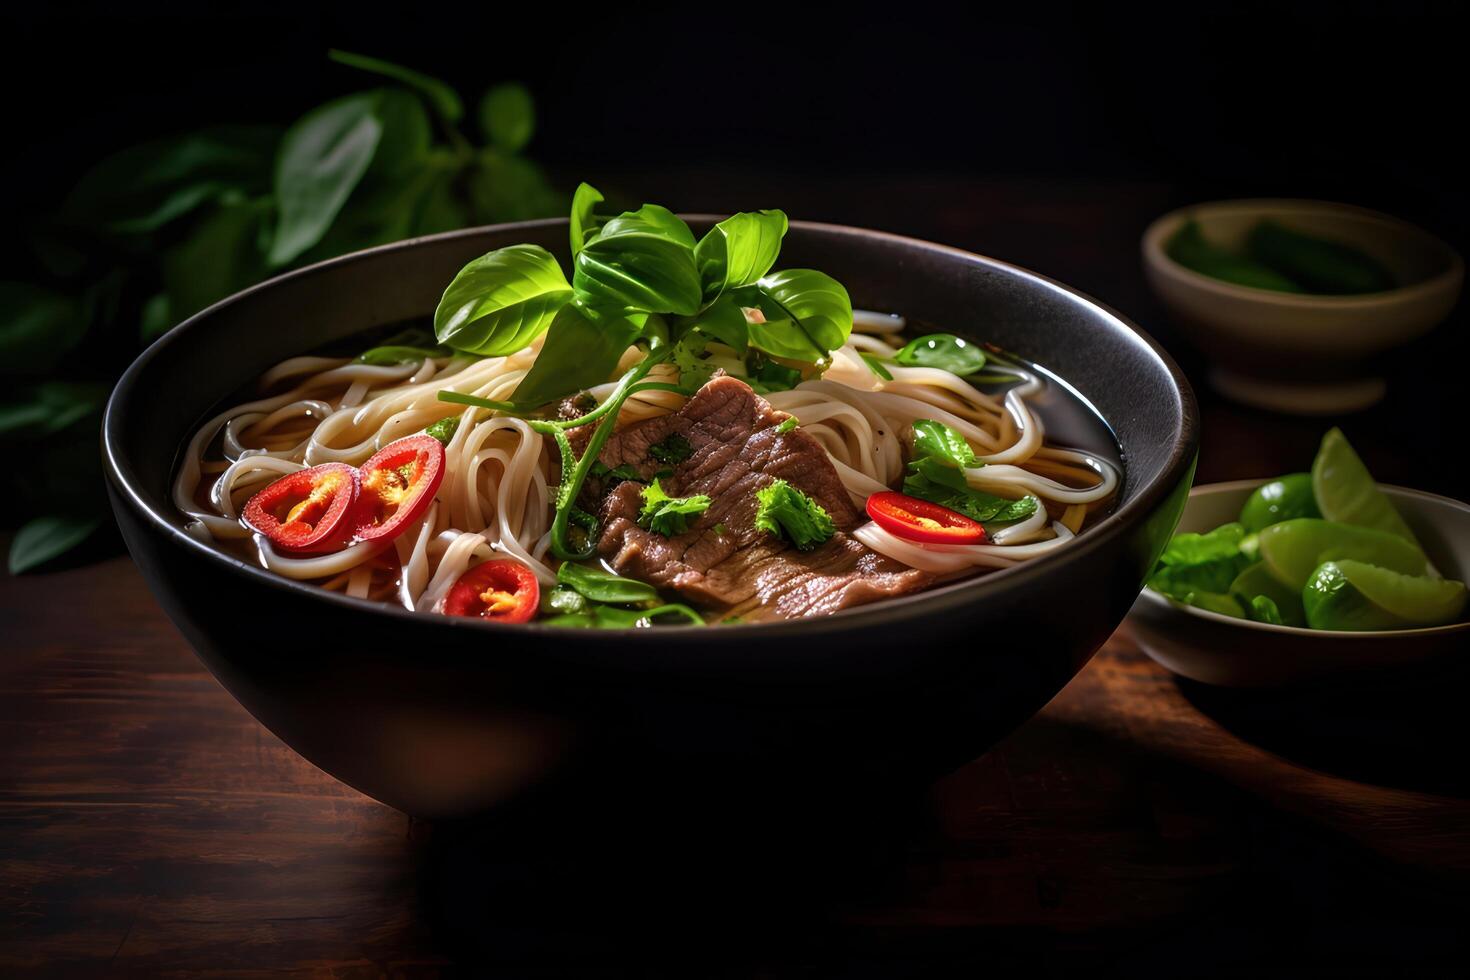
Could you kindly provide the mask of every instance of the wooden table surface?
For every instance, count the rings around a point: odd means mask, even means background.
[[[1230,692],[1177,680],[1140,653],[1125,625],[1055,701],[993,751],[942,780],[903,818],[808,866],[799,845],[733,892],[690,872],[666,879],[651,854],[605,862],[571,843],[560,867],[520,860],[490,829],[422,825],[339,784],[288,750],[221,690],[156,606],[129,560],[119,557],[0,583],[0,975],[432,976],[450,972],[545,975],[664,972],[682,976],[948,975],[1009,968],[1031,972],[1435,974],[1462,946],[1470,889],[1470,777],[1463,726],[1466,669],[1455,663],[1429,674],[1305,694]],[[968,221],[941,207],[959,185],[940,181],[913,190],[906,205],[930,224],[874,213],[866,223],[927,235],[1034,265],[1133,314],[1174,347],[1138,276],[1133,242],[1145,218],[1173,202],[1167,188],[1075,188],[1054,201],[1045,188],[993,189],[964,200]],[[1201,392],[1206,422],[1199,482],[1303,468],[1324,423],[1280,420],[1228,406]],[[1380,478],[1454,494],[1459,479],[1448,463],[1426,458],[1405,422],[1433,396],[1402,384],[1386,406],[1358,418],[1349,430]],[[805,188],[814,211],[859,188]]]

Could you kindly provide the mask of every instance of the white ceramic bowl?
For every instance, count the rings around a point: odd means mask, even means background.
[[[1205,683],[1237,687],[1281,686],[1344,677],[1358,672],[1403,669],[1441,656],[1470,655],[1470,622],[1427,628],[1371,632],[1323,631],[1258,623],[1187,606],[1145,587],[1128,617],[1138,644],[1156,661],[1178,674]],[[1425,547],[1432,562],[1446,577],[1465,581],[1470,571],[1470,505],[1440,496],[1387,485],[1379,485]],[[1263,479],[1206,485],[1192,489],[1176,533],[1202,532],[1237,519],[1245,500]]]
[[[1143,265],[1149,283],[1176,322],[1213,361],[1209,378],[1216,388],[1233,399],[1271,410],[1303,414],[1327,414],[1362,409],[1382,398],[1385,383],[1371,370],[1370,358],[1420,336],[1444,320],[1457,302],[1464,279],[1464,261],[1452,248],[1424,230],[1394,217],[1349,205],[1306,200],[1264,199],[1207,203],[1176,210],[1152,222],[1142,238]],[[1197,220],[1206,239],[1225,248],[1239,248],[1254,224],[1267,217],[1300,232],[1354,245],[1382,263],[1403,286],[1380,293],[1338,296],[1292,294],[1232,284],[1190,270],[1169,258],[1164,249],[1173,234],[1190,218]]]

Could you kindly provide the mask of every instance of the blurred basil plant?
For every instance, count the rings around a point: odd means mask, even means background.
[[[410,69],[361,55],[332,50],[333,61],[375,77],[376,86],[316,106],[287,127],[219,125],[121,150],[95,164],[30,238],[35,273],[24,280],[0,281],[0,445],[27,462],[6,469],[3,481],[9,525],[18,524],[7,561],[12,574],[36,567],[80,544],[108,521],[98,454],[99,415],[111,384],[139,349],[177,323],[225,296],[287,269],[381,243],[478,224],[564,214],[569,201],[523,153],[536,128],[532,96],[520,84],[498,84],[482,96],[472,125],[459,94],[445,83]]]

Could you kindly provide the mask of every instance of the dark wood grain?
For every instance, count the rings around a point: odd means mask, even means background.
[[[1330,751],[1302,764],[1290,735],[1253,740],[1230,731],[1244,722],[1231,698],[1181,686],[1139,653],[1124,629],[1049,707],[995,751],[941,781],[893,840],[858,897],[824,895],[739,948],[705,949],[705,966],[738,966],[750,954],[762,971],[784,976],[819,962],[838,970],[866,961],[904,970],[937,964],[1024,962],[1031,954],[1060,969],[1095,960],[1142,965],[1198,941],[1218,943],[1212,954],[1245,963],[1277,941],[1287,914],[1300,947],[1283,962],[1395,961],[1410,940],[1421,954],[1447,951],[1454,937],[1442,917],[1470,873],[1470,804],[1454,784],[1386,785],[1358,778],[1356,751],[1333,772]],[[463,905],[465,882],[442,884],[443,867],[482,859],[472,843],[422,826],[347,789],[296,756],[239,708],[202,668],[151,601],[129,561],[119,558],[100,565],[8,582],[3,603],[6,643],[0,713],[5,749],[0,764],[0,967],[8,976],[105,970],[132,975],[277,971],[307,975],[432,975],[455,962],[488,962],[508,950],[543,966],[557,956],[524,934],[573,926],[555,908],[498,936],[496,950],[467,944],[464,923],[435,902]],[[1293,708],[1333,724],[1320,699]],[[1267,731],[1259,699],[1237,698]]]
[[[553,975],[664,971],[681,976],[865,976],[1091,972],[1173,976],[1198,973],[1411,975],[1433,973],[1461,947],[1470,882],[1470,779],[1464,730],[1465,668],[1307,694],[1226,692],[1177,681],[1142,655],[1124,628],[1047,708],[994,751],[938,782],[919,805],[871,822],[866,814],[798,833],[768,853],[737,838],[705,840],[691,827],[672,859],[626,842],[590,812],[580,826],[545,829],[534,848],[515,826],[427,827],[359,795],[307,764],[256,723],[208,675],[155,605],[126,557],[0,583],[0,976],[432,976],[450,972]],[[876,177],[825,182],[685,172],[682,177],[627,175],[627,193],[703,210],[802,200],[801,217],[849,221],[951,242],[1036,267],[1137,317],[1195,373],[1200,363],[1159,314],[1137,272],[1136,237],[1150,216],[1179,202],[1166,186]],[[1444,379],[1463,359],[1466,331],[1448,329],[1420,345],[1418,371],[1401,363],[1389,403],[1346,424],[1379,479],[1455,494],[1462,484],[1452,455],[1431,453]],[[1201,388],[1205,417],[1200,483],[1303,468],[1326,423],[1276,419],[1222,403]]]

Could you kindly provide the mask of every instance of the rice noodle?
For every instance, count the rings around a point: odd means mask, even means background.
[[[440,401],[437,393],[446,389],[494,400],[509,400],[540,352],[539,340],[506,357],[430,357],[387,367],[325,357],[292,357],[261,376],[263,396],[220,413],[202,426],[186,447],[174,488],[175,505],[190,519],[190,532],[206,540],[252,540],[262,565],[279,574],[359,597],[391,599],[408,609],[435,610],[463,571],[499,553],[524,562],[547,588],[557,580],[548,556],[553,500],[561,462],[554,446],[525,421]],[[992,529],[988,544],[966,546],[918,545],[869,522],[851,532],[858,541],[898,562],[942,575],[1005,567],[1063,548],[1091,511],[1115,495],[1121,478],[1114,465],[1085,451],[1046,445],[1044,425],[1028,404],[1045,383],[1024,367],[1004,366],[1017,382],[1001,394],[990,393],[947,371],[887,363],[888,379],[871,369],[862,354],[891,361],[903,341],[904,318],[855,310],[853,334],[822,375],[765,396],[774,408],[796,415],[802,429],[823,447],[854,503],[903,483],[915,420],[932,418],[953,428],[969,442],[980,464],[962,471],[970,486],[1010,499],[1035,495],[1042,504],[1026,519]],[[446,446],[445,476],[435,501],[419,521],[391,543],[361,542],[330,555],[295,557],[281,554],[239,522],[238,515],[251,494],[285,475],[329,461],[359,465],[385,445],[453,415],[460,423]],[[648,390],[626,399],[617,418],[620,426],[678,411],[686,398],[674,391]],[[744,368],[739,353],[712,342],[709,364],[735,374]],[[647,379],[667,383],[679,380],[677,367],[663,363]],[[612,380],[588,391],[600,403],[613,393]],[[629,347],[618,368],[623,371],[643,355]]]

